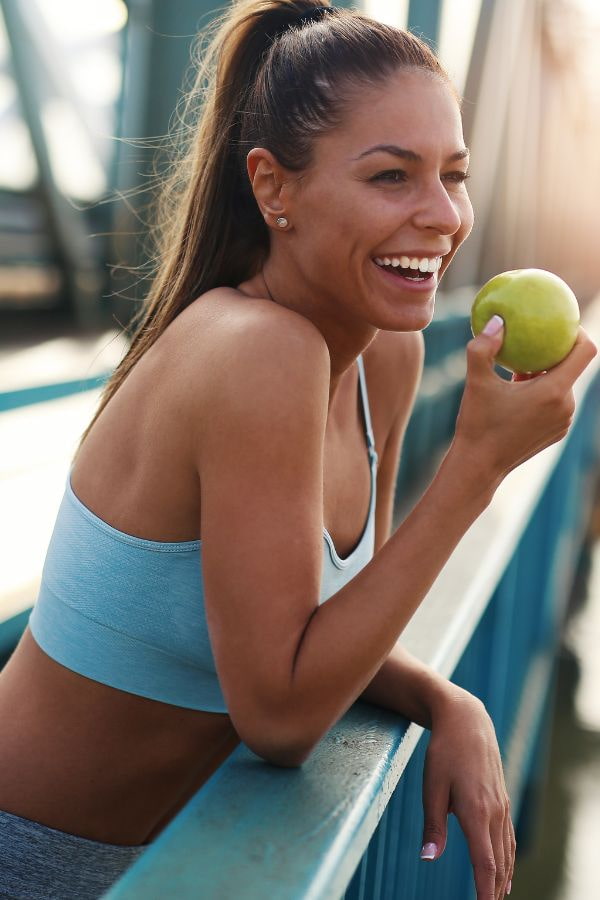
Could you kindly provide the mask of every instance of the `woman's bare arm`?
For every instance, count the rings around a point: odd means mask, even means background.
[[[536,387],[534,382],[511,385],[493,375],[491,360],[498,348],[485,336],[471,342],[469,379],[461,412],[464,438],[458,435],[424,497],[371,562],[325,604],[317,606],[322,564],[322,494],[323,442],[328,400],[328,352],[320,333],[307,321],[280,307],[270,321],[247,322],[242,341],[234,333],[220,353],[228,363],[201,392],[197,457],[202,489],[203,568],[208,622],[219,675],[232,720],[242,739],[263,758],[284,765],[298,765],[370,683],[463,534],[491,499],[497,484],[516,459],[521,460],[566,433],[569,404],[556,405],[592,356],[584,338],[558,377],[545,376],[536,394],[517,396],[513,391]],[[473,447],[473,428],[485,429]]]
[[[375,549],[376,554],[391,537],[396,484],[403,442],[423,371],[424,351],[423,335],[419,332],[404,334],[380,334],[376,340],[383,346],[373,348],[378,354],[376,367],[377,383],[395,385],[394,392],[395,405],[393,417],[384,445],[378,449],[380,455],[377,478]],[[448,701],[457,688],[396,643],[387,658],[362,693],[362,699],[398,713],[426,728],[431,728],[433,710]],[[367,381],[371,385],[369,365],[367,360]],[[375,406],[376,398],[370,395],[371,405]],[[367,359],[372,351],[369,347]]]
[[[306,755],[314,744],[340,717],[369,684],[388,658],[397,640],[461,538],[473,522],[489,503],[494,491],[489,472],[471,470],[466,478],[463,464],[457,451],[452,449],[448,454],[436,476],[420,502],[368,565],[312,616],[299,650],[293,671],[292,692],[299,694],[297,703],[303,701],[302,718],[307,735],[312,735],[301,756]],[[353,688],[344,697],[340,689],[344,682]],[[307,691],[300,695],[300,685]],[[311,704],[310,696],[318,703]]]
[[[403,442],[422,374],[424,354],[422,333],[412,333],[407,335],[384,336],[389,342],[381,360],[385,373],[385,379],[399,386],[396,392],[398,398],[393,420],[384,445],[380,452],[377,480],[375,550],[376,554],[391,537],[396,484]],[[378,671],[373,677],[361,695],[362,699],[398,713],[426,728],[431,728],[433,709],[447,701],[452,691],[458,690],[449,681],[436,673],[396,643]]]

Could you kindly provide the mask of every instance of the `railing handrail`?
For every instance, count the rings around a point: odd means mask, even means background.
[[[193,798],[137,862],[105,896],[111,900],[158,899],[170,891],[181,898],[197,896],[200,883],[204,897],[242,897],[246,900],[277,896],[277,900],[321,900],[341,897],[422,734],[422,728],[374,706],[358,701],[322,741],[301,769],[288,770],[267,766],[242,744]],[[451,676],[481,617],[563,451],[565,442],[553,445],[512,472],[497,491],[492,503],[467,532],[402,636],[403,646],[447,677]],[[578,409],[599,368],[597,356],[574,387]],[[589,333],[600,342],[600,299],[588,308],[584,322]]]

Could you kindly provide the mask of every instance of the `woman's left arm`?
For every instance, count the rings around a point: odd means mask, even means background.
[[[489,881],[491,866],[495,871],[496,897],[501,897],[510,887],[514,868],[515,840],[500,755],[493,724],[483,704],[474,696],[441,676],[407,651],[398,643],[361,696],[364,700],[396,712],[432,732],[426,757],[423,788],[424,818],[422,858],[437,859],[445,849],[448,813],[455,812],[468,841],[476,881]],[[391,535],[395,487],[401,446],[420,380],[423,359],[422,342],[416,340],[403,355],[400,400],[378,466],[375,551],[379,550]],[[499,866],[492,847],[504,844],[504,866]]]
[[[510,891],[514,867],[516,843],[500,754],[493,724],[484,706],[478,698],[448,681],[397,644],[361,696],[365,700],[396,712],[432,731],[426,756],[423,785],[424,825],[422,847],[422,859],[438,859],[445,849],[448,813],[454,812],[467,839],[478,888],[488,881],[493,870],[497,899]],[[504,845],[503,863],[492,848]]]

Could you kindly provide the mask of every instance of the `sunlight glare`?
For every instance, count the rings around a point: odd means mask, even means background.
[[[590,25],[600,26],[600,5],[598,0],[575,0],[576,4],[589,21]]]
[[[67,0],[35,0],[45,20],[47,26],[61,43],[80,43],[89,38],[96,38],[120,31],[127,22],[127,8],[123,0]]]
[[[68,196],[83,200],[91,200],[101,195],[106,189],[106,175],[99,163],[94,148],[90,146],[88,137],[69,104],[63,98],[53,98],[46,102],[42,111],[42,119],[53,172],[59,189]]]
[[[93,105],[108,106],[117,100],[121,87],[122,70],[120,60],[107,48],[99,48],[89,51],[73,60],[72,65],[73,80],[77,86],[78,93],[84,101]]]
[[[481,6],[481,0],[447,0],[443,3],[440,26],[438,54],[442,63],[459,93],[464,92]]]
[[[24,122],[21,118],[11,117],[3,120],[1,133],[2,141],[2,151],[0,155],[0,185],[16,191],[31,189],[37,178],[37,167],[29,134]]]
[[[408,0],[397,0],[393,3],[388,0],[366,0],[365,7],[366,14],[372,18],[383,23],[399,27],[405,28],[408,20],[408,8],[409,4]]]

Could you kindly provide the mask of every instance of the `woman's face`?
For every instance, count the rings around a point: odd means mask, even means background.
[[[409,331],[423,329],[432,319],[436,286],[457,250],[472,228],[473,213],[464,182],[468,164],[458,104],[450,88],[440,79],[414,69],[399,71],[381,85],[355,91],[355,100],[342,126],[316,140],[312,165],[297,182],[289,182],[289,217],[294,229],[288,247],[309,288],[332,315],[352,315],[384,330]]]

